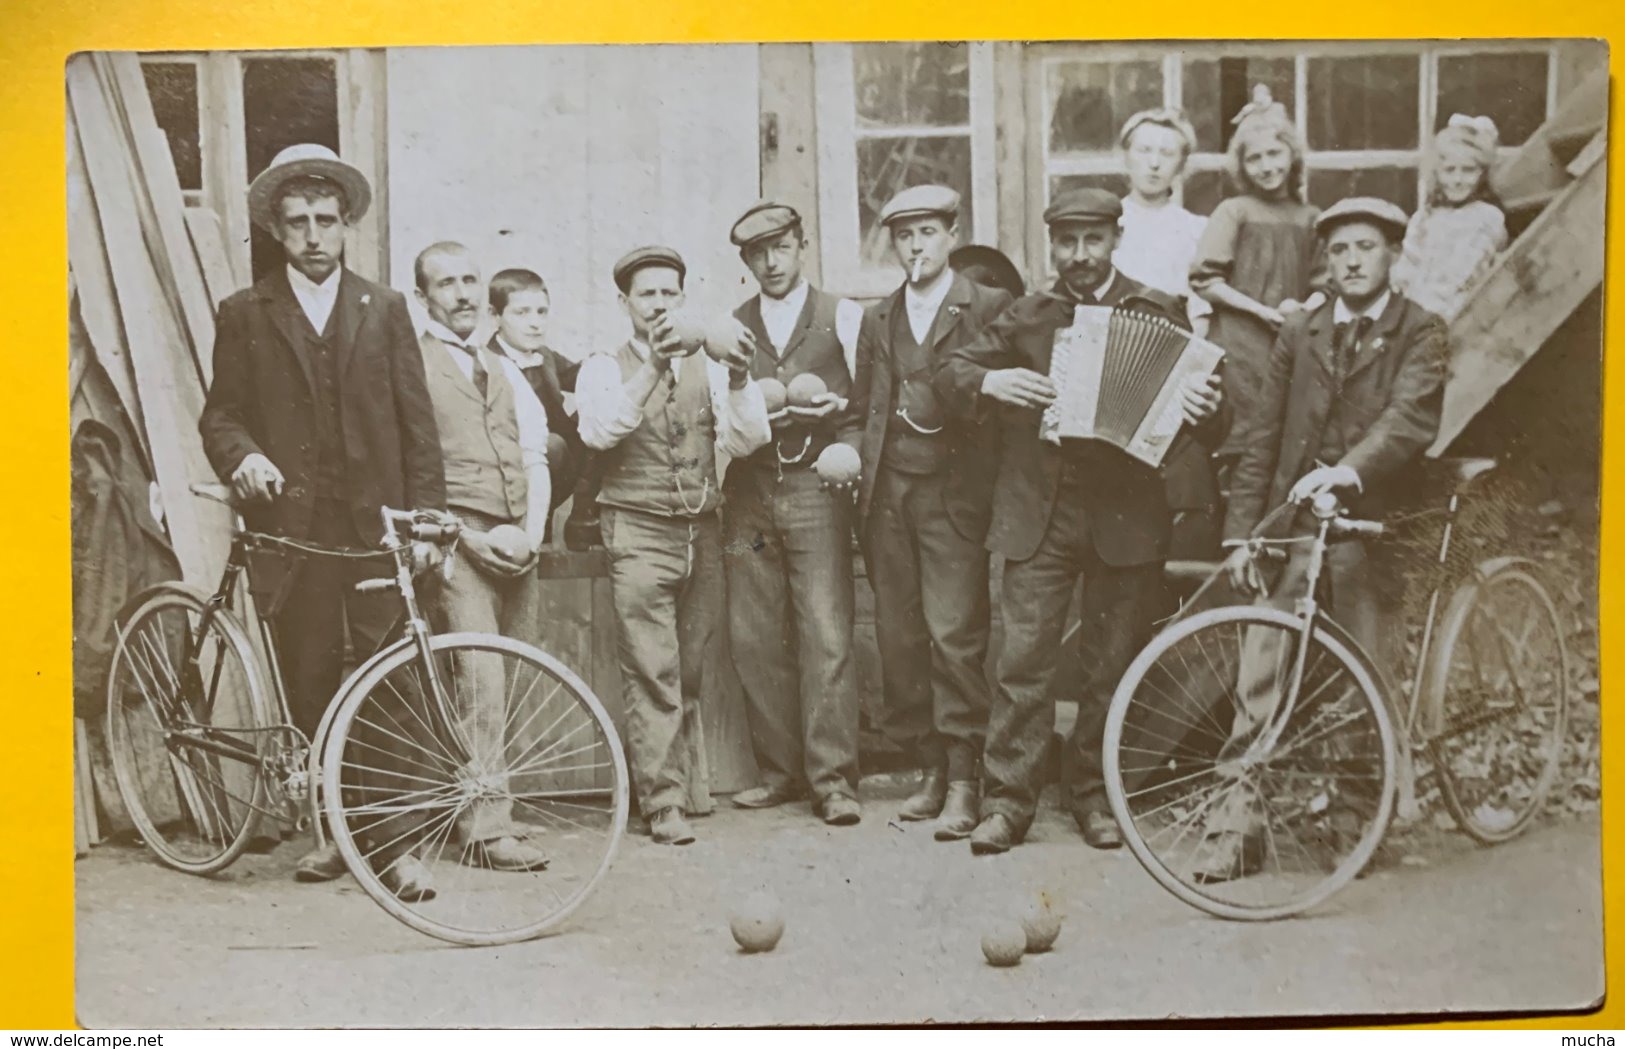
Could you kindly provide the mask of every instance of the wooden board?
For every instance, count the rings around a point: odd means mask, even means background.
[[[246,284],[234,271],[218,216],[210,207],[193,207],[185,210],[185,222],[211,303],[216,309],[223,299]]]
[[[94,784],[91,772],[90,748],[84,719],[76,717],[74,721],[74,789],[75,821],[75,856],[81,856],[88,853],[90,846],[99,843],[100,837],[96,809]]]

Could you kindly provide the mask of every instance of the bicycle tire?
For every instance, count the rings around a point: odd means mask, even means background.
[[[182,584],[163,584],[138,595],[120,626],[108,677],[104,730],[120,799],[142,841],[165,866],[203,876],[227,868],[247,847],[269,794],[262,767],[256,762],[269,727],[267,692],[254,650],[241,623],[226,609],[215,609],[198,648],[201,653],[216,639],[210,689],[219,689],[229,661],[239,667],[240,681],[225,686],[240,688],[237,725],[219,726],[199,717],[181,693],[191,671],[172,649],[174,628],[160,622],[169,613],[178,613],[190,622],[203,618],[209,598]],[[244,787],[238,775],[228,784],[212,753],[193,748],[195,757],[182,759],[166,743],[168,772],[175,791],[173,821],[145,796],[145,784],[152,783],[156,770],[142,767],[142,747],[131,719],[151,720],[145,731],[160,733],[165,740],[174,735],[221,736],[256,753],[250,784]],[[203,845],[190,852],[182,848],[184,833],[163,828],[174,823],[189,825]],[[192,714],[182,726],[172,719],[177,708]],[[141,702],[131,702],[130,686],[138,687]],[[219,829],[204,826],[213,820]]]
[[[1534,564],[1520,559],[1501,559],[1480,565],[1473,576],[1455,589],[1442,617],[1438,644],[1430,657],[1429,704],[1435,723],[1428,726],[1428,746],[1439,774],[1442,800],[1463,833],[1485,846],[1501,843],[1520,835],[1537,816],[1557,777],[1566,729],[1569,700],[1568,658],[1561,617]],[[1549,700],[1542,709],[1524,707],[1536,723],[1545,754],[1534,754],[1536,769],[1531,785],[1503,781],[1495,797],[1505,805],[1473,798],[1455,759],[1460,756],[1483,765],[1497,760],[1488,754],[1471,755],[1455,743],[1478,726],[1488,726],[1502,720],[1482,702],[1483,668],[1488,661],[1507,654],[1503,644],[1489,652],[1477,651],[1475,626],[1499,627],[1502,622],[1524,630],[1526,642],[1536,630],[1544,632],[1549,650],[1528,670]],[[1465,644],[1473,650],[1465,661],[1481,689],[1452,688],[1452,669],[1457,666],[1458,646]],[[1524,600],[1521,615],[1488,609],[1500,594],[1519,592]],[[1527,768],[1528,747],[1509,755],[1511,765]],[[1525,689],[1514,673],[1511,686],[1521,704]]]
[[[1142,687],[1163,656],[1189,639],[1208,632],[1234,631],[1239,640],[1248,627],[1301,633],[1301,620],[1291,613],[1266,607],[1228,606],[1200,612],[1160,633],[1136,657],[1115,691],[1105,724],[1102,757],[1107,798],[1127,844],[1139,863],[1165,889],[1190,906],[1224,920],[1261,921],[1291,917],[1318,906],[1349,883],[1369,863],[1391,819],[1396,791],[1396,735],[1382,694],[1379,674],[1354,641],[1335,623],[1325,619],[1317,626],[1312,643],[1356,685],[1357,715],[1367,719],[1377,747],[1369,759],[1379,765],[1380,784],[1370,811],[1351,850],[1324,876],[1288,898],[1248,906],[1228,899],[1176,871],[1173,864],[1146,839],[1141,816],[1125,778],[1124,749],[1126,725],[1136,709],[1151,718],[1167,718],[1166,707],[1154,707],[1148,696],[1153,686]],[[1143,732],[1145,723],[1137,717],[1130,731]],[[1138,773],[1158,766],[1140,766]],[[1245,884],[1241,878],[1227,884]],[[1206,817],[1199,805],[1197,815]]]
[[[365,782],[361,762],[346,757],[380,749],[364,740],[358,721],[379,702],[410,703],[392,683],[404,668],[421,667],[417,646],[406,638],[379,655],[344,693],[330,725],[322,756],[323,805],[330,835],[364,892],[392,917],[421,933],[449,942],[472,946],[494,946],[536,938],[556,929],[590,897],[609,870],[625,830],[629,801],[629,778],[621,745],[612,720],[587,684],[555,658],[524,642],[496,635],[464,632],[434,635],[429,642],[436,658],[449,662],[483,653],[511,657],[554,682],[553,695],[563,692],[576,709],[578,725],[590,725],[598,739],[594,748],[610,781],[604,789],[593,788],[592,796],[608,793],[608,801],[600,809],[606,821],[600,855],[589,846],[590,857],[580,865],[581,874],[562,873],[563,878],[576,877],[580,883],[565,899],[552,892],[557,905],[527,920],[502,925],[459,923],[446,916],[451,907],[436,902],[456,894],[438,891],[435,901],[406,901],[393,894],[362,850],[364,809],[377,826],[377,811],[402,812],[401,804],[357,803],[352,799],[376,797],[381,790]],[[432,817],[448,837],[465,808],[459,807]],[[444,766],[456,762],[456,756],[434,768],[420,761],[416,777],[452,774]],[[500,774],[505,786],[522,775],[537,776],[539,768],[507,768]],[[438,855],[430,858],[438,869],[472,877],[469,864],[441,863]],[[533,887],[533,882],[518,879],[522,872],[504,871],[496,875],[512,885]],[[461,740],[445,741],[448,754],[459,756],[466,748]],[[441,796],[445,808],[444,786],[430,791],[417,788],[407,793],[428,796]],[[429,732],[431,717],[416,714],[411,722]],[[553,716],[545,730],[554,730],[570,711]],[[456,769],[460,784],[467,787],[467,769]],[[380,698],[386,687],[394,692],[394,701]],[[520,803],[536,811],[541,803],[531,800]],[[505,685],[511,701],[518,684]],[[513,728],[511,714],[504,725],[505,735]],[[511,739],[502,746],[505,761]],[[527,754],[536,743],[528,743],[522,752]],[[541,791],[523,795],[540,798]],[[535,872],[539,879],[551,870]],[[563,802],[583,809],[578,802]]]

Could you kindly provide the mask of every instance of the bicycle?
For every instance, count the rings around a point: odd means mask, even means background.
[[[1113,696],[1105,727],[1103,762],[1109,802],[1134,856],[1159,883],[1181,900],[1218,918],[1264,920],[1293,916],[1321,904],[1364,870],[1389,826],[1397,792],[1414,793],[1413,755],[1428,754],[1448,813],[1466,834],[1483,845],[1506,841],[1525,830],[1539,811],[1557,773],[1568,710],[1568,659],[1560,617],[1533,561],[1515,556],[1490,557],[1460,573],[1447,572],[1458,514],[1472,482],[1496,466],[1492,459],[1449,460],[1454,482],[1443,523],[1415,668],[1401,706],[1398,688],[1353,637],[1324,611],[1319,595],[1328,548],[1337,541],[1382,537],[1384,524],[1349,518],[1330,492],[1312,501],[1313,535],[1279,540],[1255,535],[1244,543],[1254,564],[1295,544],[1309,544],[1306,587],[1292,611],[1248,603],[1196,611],[1160,632],[1134,660]],[[1204,591],[1224,570],[1211,567]]]
[[[413,543],[433,543],[443,550],[442,572],[451,572],[461,524],[443,512],[382,510],[384,540],[378,549],[352,550],[249,531],[224,484],[192,485],[193,494],[234,507],[233,535],[226,564],[213,594],[181,582],[164,582],[135,595],[121,613],[107,692],[106,734],[119,793],[143,842],[163,864],[202,876],[223,870],[242,854],[262,819],[290,822],[323,838],[322,820],[312,818],[319,804],[334,842],[365,893],[396,919],[425,934],[464,945],[495,945],[533,938],[556,928],[587,899],[608,871],[625,828],[628,806],[627,769],[618,735],[602,705],[580,678],[550,655],[512,638],[475,632],[434,634],[419,604],[413,570]],[[395,590],[403,608],[395,635],[343,681],[311,741],[292,725],[271,629],[259,619],[263,667],[239,612],[250,578],[250,555],[263,551],[312,557],[391,559],[394,573],[360,581],[357,591]],[[495,870],[470,830],[495,826],[546,844],[545,870]],[[432,869],[438,892],[420,900],[400,899],[385,886],[380,873],[408,851]]]

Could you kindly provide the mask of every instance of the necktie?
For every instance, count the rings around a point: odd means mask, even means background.
[[[472,363],[471,378],[482,400],[487,398],[489,378],[488,371],[477,347],[464,345],[459,347],[470,356]]]
[[[1373,321],[1369,316],[1361,316],[1350,322],[1344,322],[1337,325],[1335,331],[1335,351],[1334,356],[1337,385],[1341,386],[1351,369],[1360,345],[1371,328]]]

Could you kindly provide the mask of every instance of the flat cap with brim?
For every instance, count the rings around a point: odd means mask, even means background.
[[[278,153],[267,168],[255,177],[249,186],[248,199],[250,216],[255,225],[270,231],[275,216],[272,210],[282,186],[291,179],[303,176],[318,177],[337,184],[344,192],[348,221],[353,222],[361,218],[369,208],[372,194],[368,181],[358,168],[342,160],[327,146],[307,143],[289,146]]]
[[[1043,214],[1043,220],[1048,226],[1063,222],[1117,222],[1122,217],[1122,205],[1118,197],[1107,190],[1089,187],[1064,192],[1057,196]]]
[[[686,265],[677,251],[664,246],[650,245],[636,248],[620,258],[614,265],[613,276],[616,285],[623,293],[628,290],[632,276],[638,271],[649,266],[663,266],[675,269],[681,279],[686,276]]]
[[[957,219],[961,204],[961,195],[949,187],[938,185],[920,185],[907,188],[894,195],[883,207],[878,216],[879,223],[884,227],[903,220],[932,216],[941,216],[951,221]]]
[[[1389,201],[1373,197],[1350,197],[1340,200],[1322,212],[1315,221],[1315,230],[1318,235],[1325,236],[1336,227],[1352,221],[1367,221],[1402,236],[1406,230],[1408,217],[1403,209]]]
[[[787,205],[771,201],[761,201],[751,207],[736,222],[730,232],[730,241],[740,248],[760,240],[779,234],[801,223],[801,217],[795,209]]]

